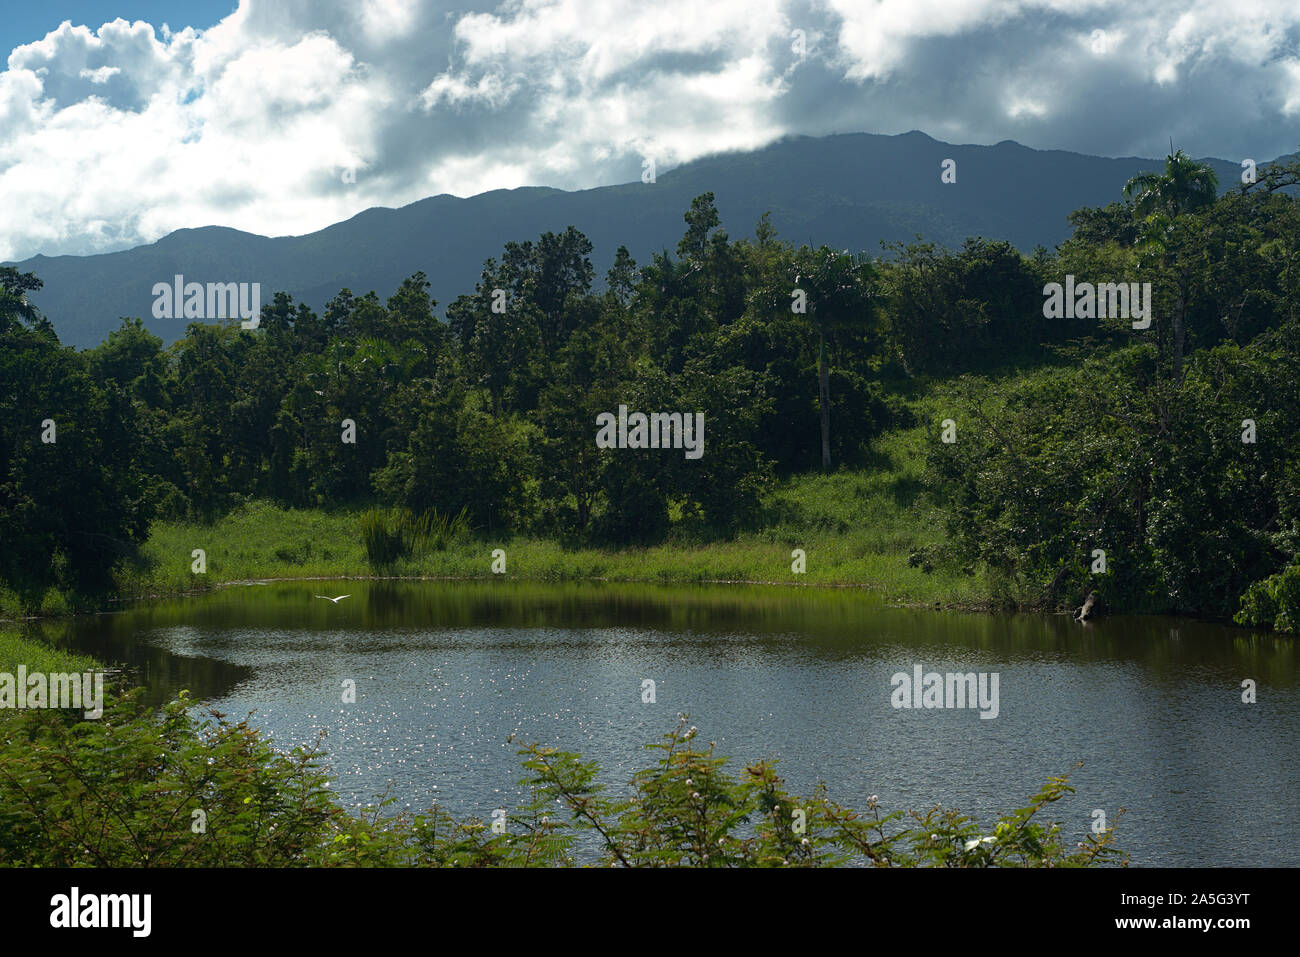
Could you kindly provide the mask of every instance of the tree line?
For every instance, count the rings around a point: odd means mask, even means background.
[[[703,540],[763,525],[765,496],[778,479],[820,469],[869,467],[873,439],[885,429],[916,426],[914,398],[935,393],[949,403],[957,441],[941,442],[937,420],[928,466],[930,494],[949,511],[953,561],[985,563],[1011,601],[1059,604],[1097,586],[1113,606],[1235,613],[1243,592],[1292,565],[1300,529],[1294,514],[1297,322],[1300,299],[1300,212],[1289,188],[1300,182],[1300,164],[1276,166],[1217,199],[1213,173],[1175,152],[1162,173],[1137,176],[1111,205],[1072,213],[1073,236],[1056,249],[1022,254],[1006,241],[974,237],[954,251],[921,241],[888,245],[880,256],[784,242],[764,215],[749,238],[730,239],[709,192],[691,201],[681,242],[638,265],[623,246],[597,289],[589,240],[574,228],[507,245],[439,318],[423,272],[407,278],[387,299],[344,289],[318,312],[277,292],[251,332],[234,323],[195,323],[169,348],[131,317],[92,350],[67,349],[28,300],[40,278],[0,268],[0,579],[24,595],[53,586],[95,591],[159,517],[213,520],[251,498],[300,507],[387,505],[465,519],[486,534],[526,533],[615,547],[658,542],[670,534]],[[708,451],[696,461],[675,453],[596,447],[596,416],[618,409],[703,411]],[[1154,322],[1142,331],[1116,318],[1044,319],[1043,287],[1069,274],[1094,282],[1151,282]],[[1093,550],[1106,551],[1107,570],[1093,571]],[[342,441],[348,419],[356,442]]]

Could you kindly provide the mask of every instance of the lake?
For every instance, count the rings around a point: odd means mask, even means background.
[[[651,757],[643,748],[674,727],[679,711],[741,771],[745,763],[772,756],[791,791],[802,795],[823,779],[833,800],[858,808],[874,793],[886,809],[954,806],[983,822],[1023,804],[1050,776],[1069,772],[1076,792],[1051,807],[1069,837],[1082,838],[1100,808],[1110,822],[1123,806],[1117,842],[1140,865],[1300,865],[1300,688],[1292,640],[1211,623],[1155,617],[1107,617],[1085,627],[1065,616],[985,614],[888,607],[872,591],[792,587],[334,581],[243,585],[189,598],[136,604],[122,612],[75,619],[50,640],[137,668],[158,702],[184,688],[237,719],[246,714],[282,748],[314,742],[321,731],[340,798],[354,806],[387,791],[399,807],[421,809],[436,801],[456,815],[484,818],[521,800],[518,740],[554,745],[600,761],[605,782],[616,791]],[[997,717],[982,717],[979,708],[897,708],[896,674],[911,675],[928,672],[997,675]],[[1242,703],[1244,679],[1256,683],[1257,702]],[[355,703],[344,703],[342,688],[355,681]],[[351,594],[337,605],[313,596]]]

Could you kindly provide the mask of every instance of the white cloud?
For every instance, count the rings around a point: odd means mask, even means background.
[[[1196,155],[1271,157],[1298,146],[1287,122],[1300,112],[1300,10],[1293,0],[1255,0],[1247,10],[1215,0],[797,0],[470,0],[453,10],[434,0],[243,0],[235,13],[203,32],[120,20],[94,27],[69,23],[11,52],[0,78],[0,258],[115,249],[151,241],[179,227],[219,224],[277,236],[312,231],[374,205],[400,205],[441,191],[459,195],[529,184],[577,188],[638,179],[643,156],[654,156],[659,171],[715,151],[756,148],[789,133],[924,131],[960,142],[993,142],[1012,137],[1033,146],[1117,155],[1160,155],[1171,136]],[[804,31],[806,56],[791,50],[793,30]]]
[[[1300,59],[1292,59],[1282,64],[1282,69],[1285,76],[1284,85],[1285,99],[1282,105],[1282,112],[1288,116],[1300,113]]]
[[[121,68],[117,67],[104,66],[96,69],[83,68],[79,73],[79,78],[89,79],[92,83],[99,84],[104,84],[112,77],[121,73]]]

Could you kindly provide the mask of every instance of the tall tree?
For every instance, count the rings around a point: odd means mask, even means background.
[[[1190,158],[1180,149],[1166,157],[1164,172],[1148,172],[1138,173],[1125,184],[1124,191],[1125,197],[1133,202],[1135,215],[1144,218],[1160,211],[1173,219],[1185,212],[1193,212],[1211,205],[1217,196],[1218,181],[1213,169]]]
[[[829,362],[827,352],[827,340],[836,327],[848,323],[869,321],[872,311],[870,284],[872,269],[869,261],[859,262],[851,255],[823,246],[816,250],[806,247],[801,248],[796,257],[795,289],[803,292],[807,313],[818,339],[818,361],[819,405],[823,470],[830,471],[831,464]]]
[[[106,588],[114,564],[144,538],[151,516],[135,456],[139,446],[134,407],[125,390],[112,380],[99,384],[91,377],[87,357],[60,345],[49,323],[32,307],[25,294],[42,286],[36,276],[0,268],[0,578],[17,592],[28,606],[37,607],[45,590],[52,585],[88,595]]]
[[[1182,382],[1190,267],[1178,254],[1184,240],[1184,216],[1206,208],[1214,202],[1217,194],[1217,176],[1211,168],[1188,157],[1180,149],[1166,157],[1163,173],[1145,172],[1132,177],[1124,187],[1125,198],[1132,200],[1135,215],[1143,220],[1138,243],[1155,253],[1163,266],[1172,268],[1174,285],[1173,324],[1173,375],[1176,382]]]

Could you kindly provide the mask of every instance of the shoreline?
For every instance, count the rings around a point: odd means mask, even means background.
[[[799,526],[782,523],[727,539],[697,541],[682,537],[649,546],[602,547],[567,544],[554,538],[519,536],[491,539],[474,532],[397,562],[380,573],[373,570],[357,527],[359,511],[281,507],[261,500],[247,503],[209,524],[180,521],[156,521],[133,560],[121,563],[105,596],[97,598],[52,590],[28,607],[0,584],[0,625],[66,619],[121,610],[135,603],[194,597],[232,586],[304,581],[483,582],[496,580],[543,585],[586,583],[594,585],[742,586],[872,592],[888,607],[985,614],[1070,614],[1074,606],[1048,607],[1025,595],[1005,594],[982,567],[962,567],[955,559],[935,511],[880,503],[860,515],[831,508],[866,496],[871,478],[859,474],[839,473],[801,482],[816,483],[818,510],[808,504]],[[1108,609],[1106,614],[1172,617],[1231,625],[1245,633],[1254,630],[1214,616]],[[489,572],[500,550],[508,553],[508,565],[501,574]],[[194,569],[201,548],[204,571]],[[796,572],[790,560],[796,555],[803,571]],[[789,485],[782,494],[794,495],[798,488]]]
[[[227,588],[283,583],[319,581],[418,582],[467,583],[497,581],[543,585],[587,583],[676,587],[691,586],[750,586],[818,590],[857,590],[881,593],[887,586],[869,582],[808,582],[750,579],[697,579],[665,580],[661,578],[641,578],[598,576],[573,576],[559,577],[504,575],[457,576],[451,575],[306,574],[232,579],[214,582],[203,588],[164,590],[156,593],[106,599],[109,606],[203,596]],[[992,601],[891,601],[885,598],[886,607],[931,611],[949,611],[973,614],[1036,614],[1056,616],[1069,615],[1071,611],[1018,606],[1000,606]],[[79,617],[113,613],[126,609],[106,607],[90,611],[76,611],[14,618],[0,617],[0,626],[39,621],[56,621]],[[1195,614],[1128,612],[1124,616],[1174,618],[1225,625],[1243,632],[1255,632],[1259,630],[1239,625],[1230,620]],[[1271,632],[1280,637],[1289,637],[1284,633]]]
[[[808,582],[750,579],[699,579],[665,580],[661,578],[642,578],[595,576],[572,576],[560,577],[505,575],[457,576],[449,575],[310,574],[221,580],[200,588],[164,590],[153,593],[105,599],[108,606],[195,597],[234,587],[292,582],[325,581],[447,582],[458,583],[501,581],[536,584],[598,583],[616,585],[643,585],[673,587],[692,586],[758,586],[769,588],[884,591],[886,586],[869,582]],[[998,607],[993,601],[891,601],[885,600],[887,607],[988,614],[1003,613],[1024,613],[1065,614],[1069,612],[1046,612],[1039,609]],[[113,613],[121,609],[106,607],[93,610],[64,612],[0,618],[0,625],[37,621],[50,621]]]

